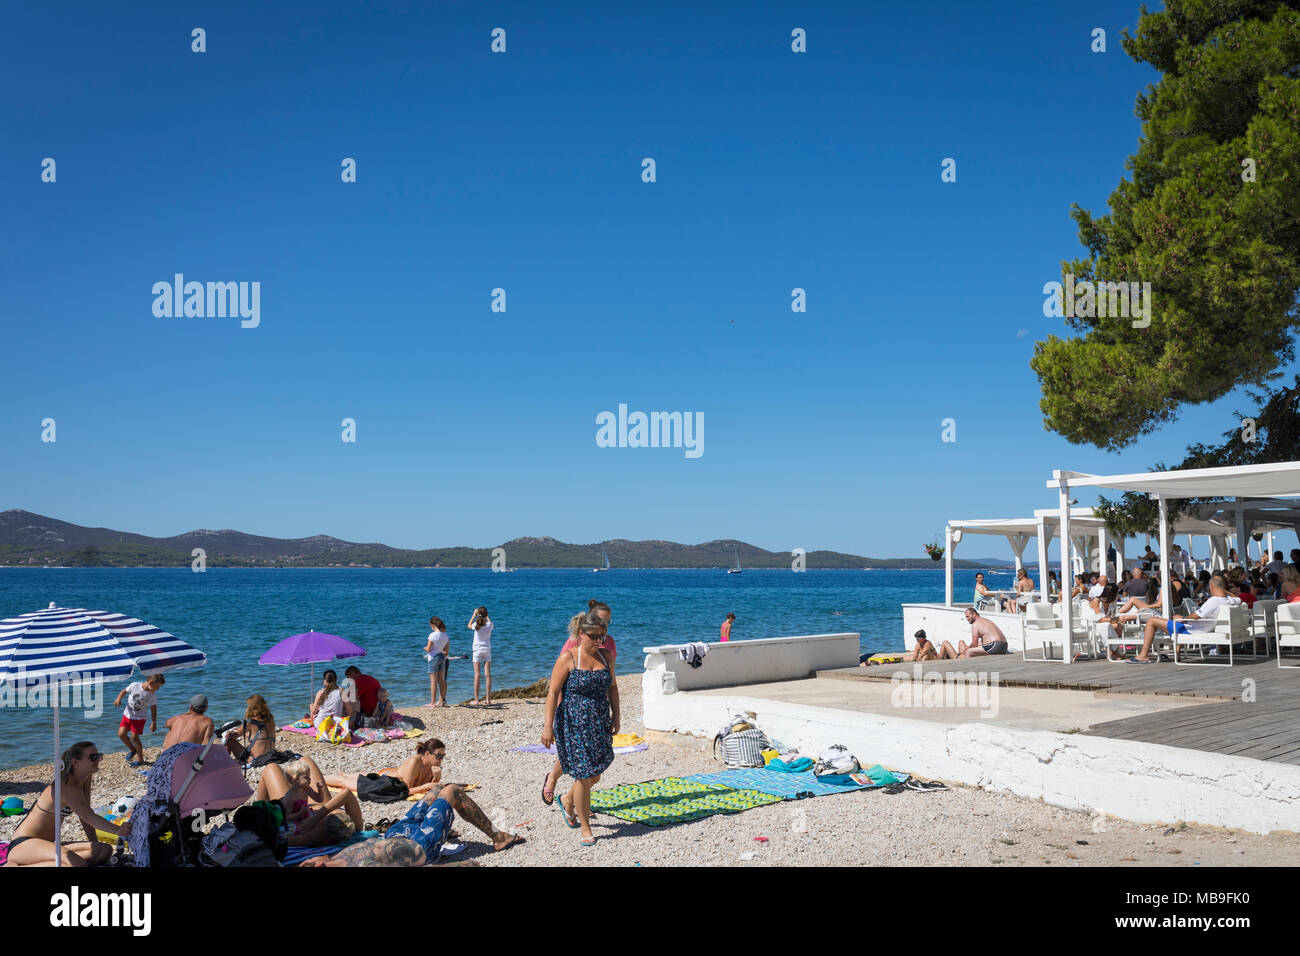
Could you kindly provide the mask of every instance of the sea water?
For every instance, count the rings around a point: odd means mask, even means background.
[[[614,609],[610,633],[618,641],[617,673],[640,672],[646,646],[718,639],[720,626],[728,611],[737,614],[731,640],[833,632],[860,632],[864,652],[900,650],[903,646],[901,603],[942,601],[943,570],[750,570],[728,576],[724,570],[529,570],[498,574],[487,569],[210,569],[52,569],[0,568],[0,618],[57,606],[112,611],[137,617],[190,643],[208,655],[205,667],[169,672],[158,696],[158,733],[144,736],[147,747],[162,743],[165,718],[186,711],[191,695],[205,693],[215,722],[242,717],[245,697],[254,692],[265,695],[279,724],[289,723],[305,714],[312,690],[309,665],[258,666],[259,655],[284,638],[310,629],[339,635],[368,650],[364,659],[314,666],[317,687],[324,669],[356,663],[383,683],[398,708],[430,702],[424,650],[432,614],[445,621],[453,655],[469,655],[473,636],[466,626],[476,605],[487,605],[494,624],[492,673],[494,689],[528,684],[549,674],[566,636],[567,621],[595,597]],[[48,709],[0,708],[0,769],[52,760],[52,715]],[[108,753],[123,750],[115,735],[122,711],[111,703],[127,679],[104,688],[102,716],[90,721],[78,711],[60,711],[61,741],[94,740]],[[448,693],[453,703],[472,697],[472,663],[468,660],[451,661]],[[957,571],[953,588],[961,596],[973,589],[974,571]]]

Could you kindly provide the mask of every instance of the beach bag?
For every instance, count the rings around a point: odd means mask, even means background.
[[[208,866],[226,868],[261,867],[277,867],[281,865],[272,851],[255,832],[236,830],[233,824],[226,824],[212,831],[204,840],[200,861]]]
[[[714,742],[714,753],[716,758],[720,752],[722,760],[729,766],[736,767],[763,767],[766,763],[762,751],[769,749],[770,744],[765,734],[756,728],[748,727],[748,729],[718,735]]]
[[[859,762],[848,750],[845,746],[837,744],[828,748],[820,756],[813,769],[816,776],[841,776],[857,772],[861,769]]]
[[[351,742],[351,735],[348,718],[337,719],[331,716],[326,716],[321,722],[316,737],[317,741],[337,744]]]

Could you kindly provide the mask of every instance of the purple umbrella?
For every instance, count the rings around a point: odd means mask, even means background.
[[[314,692],[314,663],[366,656],[366,650],[336,635],[313,631],[292,636],[278,643],[261,655],[258,663],[262,665],[289,665],[307,663],[312,664],[309,688]]]

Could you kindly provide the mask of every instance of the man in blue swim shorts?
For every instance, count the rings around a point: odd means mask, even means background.
[[[443,787],[436,795],[431,791],[411,806],[406,815],[386,830],[382,838],[367,840],[350,846],[332,856],[310,858],[301,865],[336,867],[378,866],[415,867],[437,863],[457,813],[491,838],[494,851],[499,852],[524,841],[522,837],[494,829],[486,815],[458,786]]]
[[[1197,613],[1189,615],[1175,615],[1172,619],[1152,618],[1146,621],[1142,648],[1139,653],[1129,661],[1142,663],[1154,662],[1159,659],[1149,655],[1157,630],[1165,630],[1168,635],[1195,633],[1199,631],[1214,631],[1220,610],[1225,607],[1230,607],[1241,603],[1240,599],[1228,593],[1225,579],[1217,575],[1211,578],[1209,586],[1210,596],[1200,607]]]

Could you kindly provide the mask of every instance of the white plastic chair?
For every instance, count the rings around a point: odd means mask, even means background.
[[[1265,641],[1264,656],[1268,654],[1268,641],[1274,637],[1276,612],[1278,606],[1286,602],[1269,599],[1267,600],[1256,600],[1252,610],[1252,636],[1256,642],[1261,638]],[[1252,653],[1257,649],[1252,645]],[[1259,656],[1253,653],[1252,656]]]
[[[1206,645],[1221,646],[1226,644],[1228,648],[1228,667],[1232,666],[1234,644],[1252,640],[1250,609],[1243,604],[1221,608],[1212,629],[1194,630],[1195,622],[1190,622],[1187,635],[1177,631],[1173,636],[1176,664],[1184,666],[1215,666],[1204,660]],[[1180,660],[1178,654],[1179,646],[1198,646],[1202,660],[1198,662]]]
[[[1277,647],[1278,667],[1284,669],[1300,669],[1300,664],[1286,665],[1282,663],[1282,651],[1284,647],[1296,649],[1300,649],[1300,604],[1288,603],[1279,603],[1275,610],[1275,642]]]

